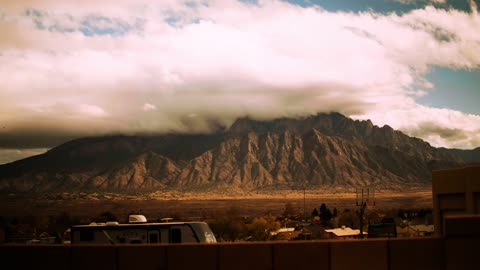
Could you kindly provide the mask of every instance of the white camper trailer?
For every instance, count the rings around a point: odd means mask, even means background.
[[[71,228],[71,244],[147,244],[170,243],[216,243],[216,239],[209,226],[204,222],[177,222],[151,223],[147,222],[145,217],[140,215],[129,216],[129,223],[125,224],[119,224],[118,222],[96,223],[92,223],[89,225],[76,225]]]

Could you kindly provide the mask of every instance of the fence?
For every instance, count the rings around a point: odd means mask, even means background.
[[[363,240],[339,241],[324,241],[232,243],[184,245],[62,245],[0,245],[1,264],[8,267],[1,269],[86,269],[117,270],[131,269],[154,270],[208,269],[223,270],[247,269],[251,270],[260,269],[299,269],[340,270],[344,269],[367,270],[419,270],[480,269],[480,257],[477,251],[480,244],[480,236],[461,237]]]

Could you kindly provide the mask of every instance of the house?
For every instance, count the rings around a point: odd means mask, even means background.
[[[291,232],[295,231],[295,228],[291,227],[291,228],[284,227],[286,228],[281,228],[276,231],[273,231],[269,233],[273,236],[274,236],[280,233]]]
[[[434,225],[409,225],[408,227],[408,231],[415,236],[430,236],[434,234]]]
[[[274,236],[274,240],[281,241],[287,241],[294,240],[302,237],[300,237],[302,231],[287,231],[285,232],[280,232]]]
[[[347,239],[353,239],[358,238],[360,234],[360,230],[358,229],[352,229],[348,227],[344,226],[340,227],[342,228],[328,229],[324,231],[328,233],[329,233],[331,238],[344,240]],[[366,235],[369,233],[363,232],[364,235]]]
[[[56,243],[56,237],[52,236],[51,236],[46,232],[41,233],[38,238],[31,239],[26,241],[27,244],[52,244]]]

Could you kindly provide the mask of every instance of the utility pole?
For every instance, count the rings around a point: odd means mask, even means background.
[[[374,207],[375,203],[374,190],[375,189],[367,187],[363,187],[361,188],[357,188],[356,191],[356,206],[361,208],[360,209],[360,233],[359,237],[363,239],[364,238],[363,233],[363,222],[365,209],[369,206],[373,205]]]
[[[363,203],[360,207],[360,236],[358,237],[363,238],[364,238],[363,233],[363,229],[364,225],[363,222],[364,212],[367,205],[366,201],[365,203],[364,201]]]
[[[304,203],[304,224],[308,223],[307,222],[306,207],[306,182],[304,179],[303,183]],[[304,229],[304,241],[305,240],[307,240],[307,235],[305,233],[306,233]]]
[[[307,221],[306,216],[306,185],[304,184],[303,188],[304,186],[304,218],[305,222]]]
[[[302,180],[303,194],[303,202],[304,206],[303,204],[304,215],[304,219],[305,223],[307,221],[306,204],[306,189],[307,183],[305,179],[303,182]]]

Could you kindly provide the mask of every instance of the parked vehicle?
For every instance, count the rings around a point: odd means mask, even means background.
[[[207,223],[203,222],[170,222],[154,223],[148,222],[144,216],[140,215],[133,215],[129,217],[129,223],[125,224],[119,224],[118,222],[92,223],[88,225],[80,225],[72,226],[71,231],[71,244],[146,244],[169,243],[216,243],[216,239]]]

